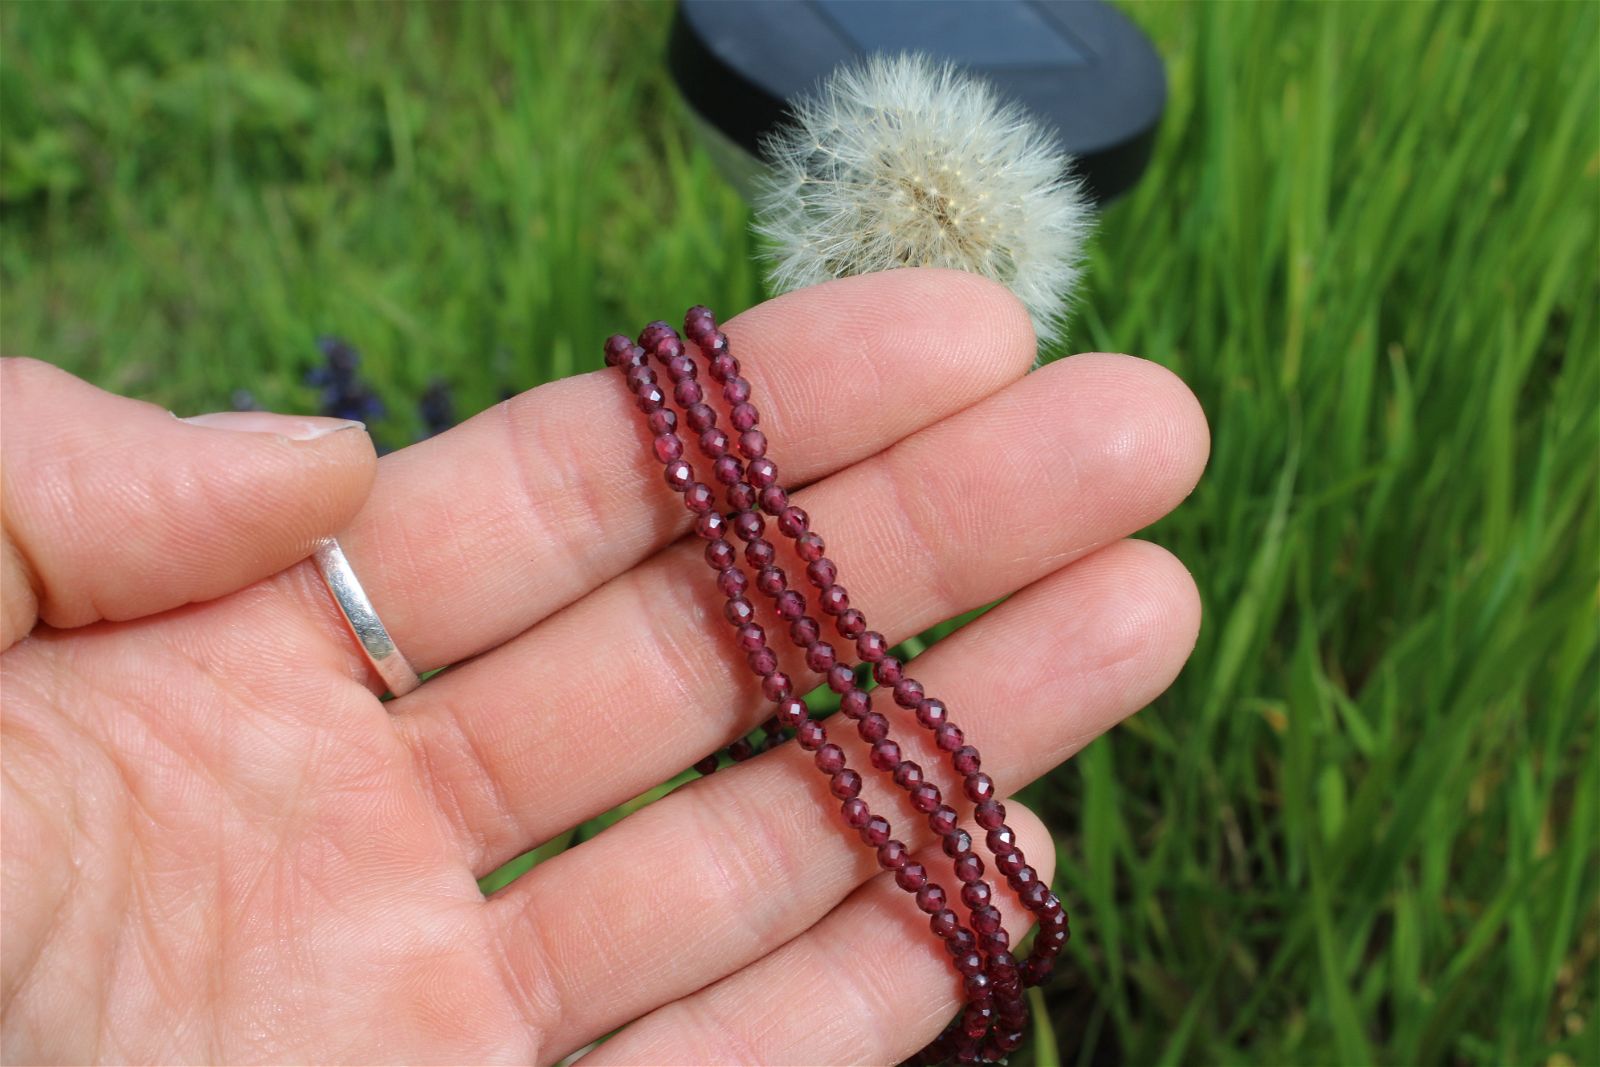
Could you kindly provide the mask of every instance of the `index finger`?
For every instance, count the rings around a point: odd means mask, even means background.
[[[547,384],[489,410],[447,433],[385,458],[367,505],[339,540],[397,645],[420,671],[445,665],[495,647],[685,534],[691,517],[661,482],[660,466],[650,453],[648,431],[615,371],[601,371]],[[739,315],[724,327],[745,376],[764,400],[761,427],[797,485],[839,470],[985,397],[1026,372],[1036,351],[1027,313],[1007,290],[977,276],[948,270],[910,269],[845,279],[777,298]],[[312,570],[301,566],[287,580],[336,640],[348,642],[326,610],[326,593]],[[362,663],[351,643],[352,665]]]

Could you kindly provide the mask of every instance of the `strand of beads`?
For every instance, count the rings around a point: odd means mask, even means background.
[[[985,975],[998,1003],[993,1017],[970,1005],[959,1021],[954,1050],[962,1060],[971,1055],[970,1043],[994,1027],[982,1050],[991,1059],[1020,1045],[1027,1014],[1021,986],[1044,982],[1068,935],[1066,911],[1024,858],[995,793],[993,781],[980,770],[981,756],[949,718],[945,704],[926,695],[921,684],[906,674],[881,634],[867,629],[863,614],[850,606],[847,592],[837,581],[837,568],[825,555],[825,542],[804,523],[779,524],[807,565],[807,575],[841,636],[854,641],[861,660],[872,665],[875,681],[892,692],[896,704],[915,711],[919,724],[933,732],[936,745],[949,754],[952,767],[963,779],[963,787],[996,865],[1023,903],[1040,921],[1033,954],[1019,969],[988,884],[983,879],[983,861],[972,852],[970,835],[957,825],[955,810],[943,803],[937,786],[924,780],[921,767],[899,757],[899,746],[888,739],[887,721],[875,712],[862,722],[862,737],[872,744],[872,765],[892,772],[896,782],[911,793],[913,806],[925,814],[952,860],[985,958]],[[722,384],[741,452],[751,461],[750,482],[760,490],[763,509],[781,516],[789,505],[759,429],[759,413],[751,402],[749,383],[738,375],[739,365],[709,309],[694,307],[685,316],[685,333],[710,359],[709,375]],[[862,703],[846,700],[840,707],[847,715]],[[832,671],[828,682],[848,697],[851,691],[840,688]]]
[[[655,418],[665,403],[665,396],[647,365],[647,349],[618,334],[606,342],[606,362],[623,369],[640,408],[657,430],[652,446],[655,456],[664,462],[667,486],[683,495],[686,508],[696,515],[695,532],[707,542],[705,559],[716,572],[719,589],[726,598],[724,616],[736,629],[737,639],[753,672],[761,677],[763,694],[778,705],[775,723],[795,730],[799,746],[812,753],[816,767],[829,777],[830,792],[841,801],[842,819],[875,851],[880,867],[893,872],[898,886],[921,901],[930,898],[944,899],[944,890],[930,879],[923,865],[911,860],[905,846],[893,838],[890,820],[873,812],[859,795],[862,783],[859,773],[848,767],[843,749],[828,741],[825,724],[811,719],[806,704],[794,694],[791,680],[778,669],[777,657],[766,643],[764,629],[754,621],[754,607],[744,595],[749,582],[727,537],[728,521],[708,503],[712,498],[710,487],[695,479],[693,468],[683,457],[682,443],[668,420]],[[977,940],[952,911],[943,908],[930,918],[930,928],[949,945],[970,948]],[[747,562],[763,569],[774,564],[774,546],[758,536],[747,536],[745,554]],[[676,379],[674,392],[680,403],[692,409],[698,402],[699,390],[676,387],[695,378],[685,370]],[[703,422],[702,435],[713,426],[714,416],[701,412],[690,418],[690,423]],[[660,352],[659,339],[647,330],[640,338]],[[666,361],[676,358],[667,344]],[[681,357],[681,342],[671,339]]]
[[[790,622],[791,635],[811,670],[824,676],[830,688],[840,695],[842,714],[856,721],[859,735],[870,747],[870,762],[910,795],[913,806],[927,818],[964,883],[961,895],[978,939],[975,947],[958,940],[955,960],[970,999],[960,1022],[963,1037],[978,1042],[998,1020],[1020,1032],[1027,1015],[1014,960],[1007,951],[1010,943],[977,857],[963,858],[971,849],[971,835],[959,827],[957,811],[946,804],[915,762],[902,758],[900,746],[889,737],[890,720],[871,709],[871,696],[857,685],[853,665],[839,659],[832,645],[821,640],[819,623],[805,613],[805,595],[789,588],[782,568],[768,562],[757,579],[757,586],[770,597],[780,616]],[[820,539],[810,532],[807,513],[789,502],[774,461],[767,457],[767,439],[756,426],[760,418],[750,401],[750,384],[738,374],[738,365],[707,316],[698,320],[692,310],[686,326],[699,334],[697,347],[721,350],[712,359],[710,375],[719,380],[747,467],[729,448],[728,436],[715,428],[715,413],[701,441],[736,511],[731,521],[738,537],[758,538],[765,525],[755,506],[774,518],[781,533],[791,541],[818,547],[819,553],[807,563],[808,578],[820,589],[821,606],[845,636],[859,646],[868,636],[863,615],[848,605],[848,593],[836,582],[836,566],[820,553]],[[675,336],[660,331],[646,339],[657,341],[657,355],[676,381],[695,370],[692,358],[681,357]],[[936,929],[950,927],[944,892],[929,886],[918,894],[918,905],[929,914]],[[759,544],[763,561],[773,558],[770,546]],[[885,649],[881,635],[870,634]]]

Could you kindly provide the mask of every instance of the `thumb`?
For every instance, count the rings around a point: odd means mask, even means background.
[[[313,552],[316,541],[340,529],[363,504],[376,470],[373,445],[359,423],[345,420],[232,411],[182,420],[156,406],[106,393],[48,364],[9,358],[0,365],[0,608],[0,650],[26,635],[38,618],[58,628],[133,618],[226,594],[282,569]]]

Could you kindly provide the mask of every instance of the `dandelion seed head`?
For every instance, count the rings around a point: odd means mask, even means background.
[[[1079,272],[1082,247],[1092,227],[1092,211],[1057,142],[1018,105],[1002,101],[990,85],[947,64],[915,55],[871,56],[864,64],[839,69],[815,93],[791,103],[792,121],[763,142],[769,169],[757,192],[756,229],[770,245],[768,280],[779,293],[838,277],[910,266],[938,266],[981,274],[1008,286],[1027,308],[1041,343],[1058,338]]]

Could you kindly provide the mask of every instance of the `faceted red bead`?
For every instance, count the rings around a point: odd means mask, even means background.
[[[881,845],[889,839],[890,825],[887,820],[880,816],[874,815],[860,833],[866,843],[873,846]]]
[[[730,412],[730,422],[734,429],[741,432],[751,429],[759,422],[759,413],[755,407],[748,403],[738,403],[733,406]]]
[[[923,686],[913,678],[903,678],[894,685],[894,698],[896,703],[905,708],[915,708],[923,698],[924,694]]]
[[[826,741],[826,732],[821,723],[809,718],[796,728],[796,738],[801,747],[808,751],[816,751]]]
[[[736,377],[726,381],[723,386],[723,396],[727,403],[734,406],[748,402],[751,392],[751,387],[749,382],[741,377]]]
[[[653,368],[646,365],[637,365],[629,368],[626,372],[625,376],[628,387],[638,395],[641,389],[648,386],[657,384],[657,376]]]
[[[608,337],[604,344],[605,363],[609,366],[618,366],[624,361],[633,344],[630,338],[620,334],[615,334]]]
[[[1001,874],[1009,877],[1017,872],[1026,864],[1022,854],[1019,850],[1013,849],[998,854],[994,858],[996,870]]]
[[[864,615],[858,610],[851,608],[840,615],[836,622],[836,629],[842,636],[853,639],[859,636],[866,629],[866,621]]]
[[[755,753],[754,747],[748,739],[741,738],[732,743],[728,749],[729,757],[735,762],[742,762],[752,757]]]
[[[786,576],[780,568],[770,566],[761,569],[757,574],[756,585],[759,591],[770,597],[775,596],[784,591],[787,585]]]
[[[693,470],[687,462],[681,460],[677,460],[667,464],[664,471],[664,477],[669,487],[675,491],[681,493],[694,483]]]
[[[949,722],[945,722],[935,730],[935,739],[939,748],[948,752],[952,752],[961,747],[964,741],[964,736],[960,729]]]
[[[917,892],[917,902],[920,909],[926,913],[932,914],[945,907],[947,900],[944,890],[937,883],[930,883]]]
[[[830,775],[845,767],[845,757],[842,749],[836,744],[830,742],[822,746],[816,753],[814,758],[817,768]]]
[[[776,718],[780,726],[793,729],[799,727],[801,723],[809,720],[809,711],[804,699],[792,696],[780,702]]]
[[[1068,932],[1064,927],[1048,930],[1042,930],[1036,935],[1034,943],[1034,952],[1049,957],[1055,956],[1063,949],[1069,938]]]
[[[1008,826],[1003,825],[988,831],[986,835],[986,842],[990,851],[995,852],[1003,851],[1015,845],[1017,840],[1014,831]]]
[[[750,482],[758,489],[766,487],[775,483],[777,479],[777,469],[770,459],[764,457],[751,460],[747,467],[747,476]]]
[[[822,538],[813,532],[808,532],[795,539],[795,546],[798,554],[803,561],[812,562],[822,557],[825,551],[825,544]]]
[[[945,908],[933,910],[929,922],[930,928],[934,934],[942,939],[951,935],[959,925],[959,919],[954,911]]]
[[[900,870],[909,860],[909,851],[903,843],[897,840],[889,840],[878,847],[877,858],[880,865],[887,870]]]
[[[940,792],[936,786],[931,783],[925,782],[911,790],[909,794],[912,806],[921,813],[928,814],[935,810],[942,802]]]
[[[742,432],[740,436],[740,450],[744,456],[750,459],[759,459],[766,455],[768,444],[767,438],[759,429],[749,429]]]
[[[1051,958],[1034,953],[1022,964],[1021,975],[1024,985],[1031,986],[1041,985],[1049,979],[1053,970],[1054,962]]]
[[[699,383],[691,378],[677,381],[674,387],[674,398],[680,407],[688,407],[701,402],[703,398],[703,390]]]
[[[830,784],[831,790],[835,796],[844,799],[855,797],[859,794],[862,784],[861,776],[851,768],[845,768],[834,774]]]
[[[724,607],[724,613],[729,622],[737,626],[741,626],[752,621],[755,614],[753,606],[748,600],[742,597],[734,597],[728,599]]]
[[[775,559],[775,550],[773,545],[764,538],[759,538],[750,542],[746,547],[744,555],[749,565],[758,569],[772,564]]]
[[[740,648],[748,653],[766,647],[765,630],[757,623],[751,622],[740,626],[736,633],[736,639]],[[730,572],[738,576],[740,588],[730,592],[724,591],[727,596],[736,596],[742,589],[743,574],[736,569],[731,568],[719,573],[719,585]]]
[[[743,571],[736,567],[731,566],[719,572],[717,579],[718,589],[726,597],[737,597],[745,591],[747,584],[747,579]],[[744,631],[742,627],[741,632],[741,646]],[[746,651],[753,651],[754,647],[746,648]],[[760,633],[760,628],[756,625],[755,629]]]
[[[687,509],[696,514],[702,515],[711,512],[715,504],[715,496],[710,487],[700,482],[695,482],[685,492],[685,502]]]
[[[831,644],[820,641],[806,648],[805,657],[808,668],[817,673],[826,673],[838,664],[835,650]]]
[[[919,704],[916,712],[919,723],[926,728],[935,729],[946,722],[948,713],[946,707],[942,701],[930,698]]]
[[[738,376],[740,369],[739,360],[724,351],[713,357],[709,366],[709,371],[713,379],[722,382],[726,382]]]
[[[810,519],[804,509],[791,505],[782,510],[777,517],[777,523],[781,532],[792,538],[798,536],[806,530]]]
[[[747,660],[752,670],[759,675],[765,676],[773,674],[778,668],[778,659],[776,653],[769,647],[763,647],[747,654]]]
[[[1018,896],[1021,903],[1032,912],[1042,906],[1043,902],[1049,891],[1043,883],[1038,881],[1033,881],[1018,891]]]
[[[942,842],[942,849],[947,856],[954,858],[972,851],[972,838],[968,832],[958,827],[954,832],[945,836]]]
[[[759,500],[762,510],[770,515],[777,516],[788,506],[788,499],[786,491],[779,485],[771,485],[760,491]]]
[[[642,412],[649,414],[659,409],[666,402],[666,394],[656,385],[644,385],[635,392],[638,407]]]
[[[729,503],[735,510],[749,510],[755,508],[757,492],[754,487],[745,482],[738,482],[730,486],[728,492]]]
[[[906,891],[917,891],[927,884],[927,872],[921,863],[911,862],[896,873],[895,879],[897,884]]]
[[[847,664],[835,663],[827,672],[827,685],[836,693],[845,694],[855,687],[855,678],[853,670]]]
[[[990,903],[991,895],[991,890],[987,882],[979,881],[963,885],[961,892],[962,901],[970,909],[982,908]]]
[[[987,829],[992,829],[1003,824],[1005,817],[1005,809],[1003,804],[991,800],[976,805],[974,812],[974,818],[980,827]]]
[[[971,924],[976,933],[980,935],[992,933],[1000,928],[1002,920],[1000,912],[990,904],[974,909],[971,915]]]
[[[718,769],[719,763],[716,754],[711,754],[698,761],[693,765],[693,769],[703,776],[713,773]]]
[[[842,695],[840,707],[841,713],[848,718],[858,720],[865,716],[871,709],[870,697],[866,692],[857,688],[853,688]]]
[[[863,661],[870,663],[877,663],[887,654],[888,644],[882,634],[870,630],[861,634],[856,640],[857,653]],[[832,582],[834,574],[830,571],[826,582],[816,584],[828,584]],[[808,577],[811,576],[808,567]],[[812,581],[817,581],[813,576]]]
[[[970,976],[982,973],[983,969],[983,961],[981,956],[973,950],[957,957],[955,961],[955,966],[958,972],[965,976]]]
[[[886,738],[889,731],[889,722],[882,714],[875,712],[870,712],[858,721],[858,732],[864,741],[875,743]]]
[[[869,757],[870,762],[873,767],[881,771],[893,771],[901,761],[901,752],[900,747],[895,741],[888,739],[882,739],[873,744]]]
[[[951,760],[952,766],[959,774],[970,775],[979,770],[981,763],[980,755],[976,749],[970,746],[965,745],[952,753]]]
[[[724,455],[715,460],[712,470],[715,480],[726,486],[737,484],[742,479],[743,473],[742,466],[734,456]],[[708,429],[707,433],[714,432]]]
[[[870,810],[867,804],[857,797],[853,796],[844,801],[841,807],[841,813],[847,826],[858,830],[865,825],[870,815]]]
[[[986,1034],[994,1017],[994,1008],[986,1004],[969,1004],[963,1011],[960,1021],[960,1027],[965,1036],[972,1038],[980,1038]]]
[[[919,764],[910,760],[903,760],[894,770],[893,781],[903,789],[910,789],[923,781],[923,773]]]
[[[717,539],[713,539],[707,544],[705,552],[706,562],[712,567],[720,570],[732,565],[738,559],[733,545],[717,535]],[[700,517],[702,520],[709,519],[708,515]]]
[[[819,595],[819,605],[822,611],[828,615],[837,616],[847,609],[849,605],[848,594],[842,585],[834,584],[821,591]]]
[[[801,617],[805,611],[805,602],[803,597],[793,590],[786,590],[777,597],[774,602],[779,613],[784,619],[792,621]]]
[[[962,927],[946,941],[946,948],[953,957],[958,957],[964,953],[972,951],[976,946],[976,936],[968,929]]]
[[[723,515],[715,510],[697,516],[695,523],[695,530],[698,536],[714,543],[719,542],[726,544],[730,565],[736,558],[732,544],[722,540],[726,531],[727,523]],[[718,550],[718,558],[721,558],[721,550]],[[711,562],[711,557],[708,553],[708,562]]]
[[[762,689],[765,696],[770,700],[777,701],[791,695],[793,690],[791,679],[785,673],[777,672],[765,677],[762,682]]]
[[[981,972],[967,977],[965,981],[965,987],[968,995],[975,998],[990,994],[991,986],[991,981],[987,974]]]
[[[955,809],[947,805],[941,805],[929,814],[928,821],[931,830],[942,838],[956,831],[958,823],[958,817]],[[882,742],[887,745],[893,742]]]
[[[790,629],[791,640],[797,645],[803,647],[815,644],[820,639],[820,626],[816,620],[808,616],[804,616],[791,622]]]
[[[648,415],[647,423],[652,434],[658,435],[674,433],[677,426],[677,415],[669,408],[663,408]]]
[[[991,956],[991,974],[1000,966],[999,960],[993,957],[1011,959],[1008,955],[1002,956],[1010,947],[1009,933],[1002,927],[993,932],[982,935],[980,939],[980,949],[987,955]],[[969,884],[963,889],[981,886],[987,889],[987,883],[983,882]]]
[[[717,420],[716,412],[708,405],[702,402],[691,406],[684,412],[685,420],[690,429],[696,433],[701,433],[715,425]]]
[[[682,381],[695,379],[698,373],[697,366],[691,357],[681,353],[668,359],[666,364],[669,376],[676,381]]]
[[[711,427],[700,434],[699,442],[702,452],[713,459],[718,459],[726,457],[729,445],[728,435],[718,427]]]
[[[967,853],[956,859],[954,868],[957,878],[965,884],[979,880],[983,876],[984,866],[981,860],[975,854]]]
[[[980,772],[969,773],[964,783],[964,790],[968,798],[975,803],[979,803],[994,799],[996,791],[994,784],[987,774]]]
[[[875,663],[873,669],[873,676],[881,686],[893,686],[903,679],[903,669],[900,660],[892,656],[885,656]]]
[[[1026,864],[1008,877],[1007,881],[1011,888],[1020,895],[1030,891],[1035,885],[1043,885],[1039,878],[1038,873],[1034,868]],[[1044,886],[1044,890],[1048,891],[1048,886]],[[1035,905],[1029,905],[1031,910]],[[1042,905],[1042,900],[1038,903]]]
[[[733,530],[736,536],[747,542],[761,536],[764,530],[765,524],[764,520],[759,513],[747,510],[738,512],[733,518]]]

